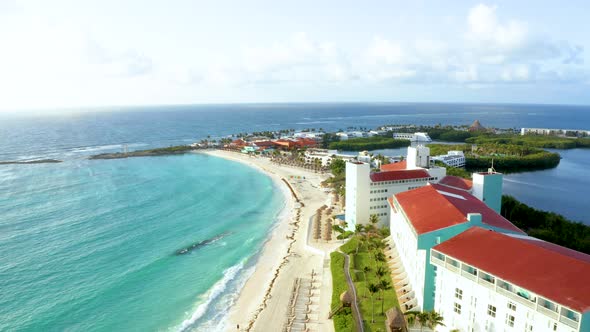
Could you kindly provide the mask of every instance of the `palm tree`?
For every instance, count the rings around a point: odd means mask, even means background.
[[[379,221],[379,217],[375,214],[371,214],[369,220],[370,223],[375,226]]]
[[[383,278],[381,277],[385,276],[386,272],[385,268],[383,266],[379,266],[375,272],[375,273],[379,278]]]
[[[363,270],[365,285],[365,289],[364,293],[363,298],[366,298],[366,287],[368,286],[367,273],[368,272],[371,270],[369,266],[367,265],[365,266],[364,266]]]
[[[376,284],[370,283],[368,288],[370,293],[371,293],[372,311],[372,317],[371,322],[373,323],[375,322],[374,317],[374,294],[378,292],[379,291],[379,287]]]
[[[379,283],[379,287],[381,292],[382,306],[381,308],[382,310],[381,314],[383,315],[384,313],[384,296],[383,292],[386,290],[391,289],[391,287],[390,282],[384,279],[381,279]]]
[[[408,326],[414,326],[416,322],[417,318],[417,315],[421,312],[415,311],[408,311],[404,313],[407,323]]]
[[[443,324],[443,318],[440,314],[433,310],[429,312],[428,313],[428,326],[432,329],[434,330],[437,326],[445,326],[445,324]]]
[[[416,316],[417,320],[420,324],[420,331],[422,331],[424,326],[428,324],[430,316],[428,312],[419,312]]]

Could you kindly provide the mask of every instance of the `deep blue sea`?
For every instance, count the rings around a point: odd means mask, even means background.
[[[123,143],[131,150],[190,143],[209,136],[218,137],[234,133],[293,128],[345,129],[350,126],[375,127],[385,124],[469,124],[478,118],[483,125],[503,128],[542,127],[590,129],[590,107],[573,106],[430,104],[271,104],[137,107],[68,111],[58,115],[0,114],[0,160],[51,158],[65,160],[60,164],[0,165],[0,331],[142,331],[217,330],[238,289],[251,271],[258,252],[284,203],[284,198],[268,177],[244,165],[198,154],[122,160],[86,160],[87,155],[120,150]],[[587,203],[590,196],[590,180],[587,169],[590,159],[590,150],[560,151],[563,159],[558,169],[506,176],[505,191],[533,206],[556,211],[574,219],[590,223]],[[197,248],[185,255],[175,255],[176,251],[193,245]]]

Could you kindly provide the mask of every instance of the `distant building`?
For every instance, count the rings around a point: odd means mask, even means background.
[[[434,167],[430,166],[429,148],[422,146],[417,147],[408,147],[408,154],[405,164],[405,168],[388,171],[372,172],[370,164],[365,162],[355,161],[346,163],[346,202],[345,219],[348,224],[349,229],[354,229],[356,224],[367,225],[371,214],[378,215],[380,226],[386,226],[389,221],[390,210],[387,203],[387,198],[394,194],[424,186],[429,182],[437,182],[446,175],[446,169],[442,167]]]
[[[417,133],[394,133],[393,136],[394,139],[402,139],[409,140],[413,142],[431,142],[432,140],[427,133],[419,132],[415,132]]]
[[[441,155],[433,156],[432,159],[433,160],[439,161],[443,163],[448,166],[459,168],[465,166],[465,162],[466,160],[463,151],[456,151],[452,150],[454,151],[448,151],[446,155]]]
[[[320,132],[296,132],[298,133],[294,133],[293,136],[295,138],[304,138],[315,139],[317,140],[322,138],[325,134],[326,133]]]
[[[313,164],[316,160],[320,160],[322,166],[329,166],[334,158],[338,158],[342,159],[346,161],[351,161],[355,159],[355,156],[338,154],[338,150],[316,149],[309,149],[304,152],[305,162],[309,164]]]
[[[583,137],[590,136],[590,130],[568,129],[561,129],[539,128],[521,128],[521,135],[533,134],[538,135],[557,136],[566,137],[564,136],[575,137]]]
[[[339,140],[346,140],[354,138],[358,138],[369,137],[369,134],[365,132],[359,131],[352,131],[348,132],[340,132],[335,134],[341,139]]]

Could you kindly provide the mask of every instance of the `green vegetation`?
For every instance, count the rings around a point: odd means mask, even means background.
[[[372,136],[374,137],[362,138],[357,138],[334,142],[329,143],[329,148],[333,149],[349,151],[359,151],[405,147],[409,146],[411,142],[408,140],[403,140],[380,136]]]
[[[465,168],[469,171],[477,171],[484,170],[491,167],[493,159],[493,165],[496,170],[507,173],[554,168],[559,164],[560,160],[559,154],[523,145],[503,144],[481,144],[473,147],[468,144],[455,145],[435,144],[429,144],[428,146],[431,150],[431,155],[436,155],[445,154],[451,150],[460,150],[464,152],[466,159],[466,164]]]
[[[126,153],[121,152],[115,153],[106,153],[90,156],[89,159],[115,159],[133,157],[157,156],[177,154],[182,154],[193,150],[194,148],[185,144],[180,146],[172,146],[163,148],[159,148],[144,150],[133,151]]]
[[[418,324],[422,330],[423,327],[427,327],[434,330],[439,326],[446,326],[443,322],[443,318],[440,314],[433,310],[427,311],[422,312],[416,311],[409,311],[404,314],[409,325],[415,328]]]
[[[501,214],[529,235],[540,239],[586,253],[590,255],[590,226],[584,224],[580,222],[571,221],[560,215],[555,213],[538,210],[528,206],[520,202],[513,197],[504,195],[502,198],[502,203]]]
[[[331,305],[331,310],[335,310],[339,308],[341,304],[340,299],[340,295],[348,289],[346,279],[344,273],[344,256],[340,253],[334,252],[330,254],[331,260],[331,264],[330,266],[332,275],[333,289]],[[347,307],[340,310],[332,317],[335,329],[336,332],[349,332],[354,331],[355,327],[354,319],[350,308]]]
[[[445,127],[434,127],[426,129],[426,131],[430,137],[434,140],[446,141],[453,142],[465,142],[469,138],[475,137],[481,134],[477,132],[472,132],[465,130],[458,130],[453,128]]]
[[[336,192],[340,196],[344,197],[345,193],[345,172],[346,164],[344,160],[340,158],[333,158],[330,165],[330,169],[333,176],[324,181],[323,184],[324,185],[332,187]]]
[[[340,141],[340,137],[334,133],[325,133],[322,138],[322,142],[321,144],[322,148],[326,149],[329,148],[329,147],[331,143]]]
[[[590,148],[590,138],[570,138],[553,136],[537,135],[529,134],[531,135],[514,135],[505,134],[501,135],[484,135],[466,139],[466,143],[483,144],[502,144],[524,146],[540,148],[570,149],[575,148]]]
[[[358,300],[366,331],[381,331],[384,327],[384,322],[386,318],[385,313],[391,307],[399,306],[396,294],[391,281],[390,271],[386,263],[387,259],[383,251],[386,245],[383,239],[389,232],[380,230],[375,227],[377,218],[372,218],[371,223],[365,227],[361,225],[357,225],[356,233],[347,243],[340,247],[342,251],[350,255],[351,259],[350,266],[354,284],[357,291]]]

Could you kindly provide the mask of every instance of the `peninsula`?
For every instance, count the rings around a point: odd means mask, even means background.
[[[61,160],[51,159],[41,159],[39,160],[17,161],[0,161],[0,165],[15,164],[33,164],[52,163],[59,163],[63,162]]]
[[[195,149],[193,146],[183,145],[179,146],[174,146],[163,148],[150,149],[126,152],[106,153],[99,154],[90,156],[88,159],[92,160],[97,159],[119,159],[133,157],[142,157],[157,156],[170,155],[183,154],[191,151]]]

